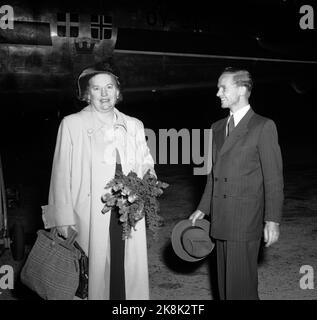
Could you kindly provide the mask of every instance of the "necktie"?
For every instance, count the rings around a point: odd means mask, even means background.
[[[227,129],[227,136],[229,136],[234,128],[235,127],[234,122],[234,120],[233,115],[231,115],[228,122]]]

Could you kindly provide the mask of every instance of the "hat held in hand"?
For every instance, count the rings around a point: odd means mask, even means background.
[[[185,219],[176,224],[173,229],[171,238],[172,244],[173,249],[177,256],[186,261],[193,262],[201,260],[210,254],[214,247],[214,244],[211,240],[209,235],[210,231],[210,224],[208,220],[202,219],[197,219],[194,226],[192,225],[192,221],[188,219]]]

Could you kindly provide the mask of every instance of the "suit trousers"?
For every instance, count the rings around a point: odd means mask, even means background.
[[[218,284],[219,292],[219,296],[221,300],[258,300],[258,280],[257,261],[259,250],[261,240],[249,241],[234,241],[220,240],[216,239],[217,261]]]

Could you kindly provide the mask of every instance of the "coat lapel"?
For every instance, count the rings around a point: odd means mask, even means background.
[[[224,126],[222,126],[223,131],[219,133],[219,140],[222,134],[222,136],[224,140],[223,144],[221,144],[220,153],[219,151],[219,156],[221,156],[226,152],[232,148],[239,139],[245,135],[248,131],[247,125],[251,117],[253,116],[254,112],[251,108],[237,125],[232,132],[230,136],[225,139],[224,136],[226,120],[226,118],[224,122]]]

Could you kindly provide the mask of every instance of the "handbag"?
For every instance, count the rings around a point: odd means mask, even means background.
[[[85,300],[88,296],[88,257],[78,243],[75,240],[74,245],[80,252],[79,265],[79,285],[75,295],[80,298]]]
[[[77,232],[73,229],[69,227],[69,237],[65,240],[58,236],[56,228],[52,228],[51,231],[39,230],[37,233],[37,239],[29,254],[20,274],[21,281],[28,287],[44,299],[49,300],[72,300],[79,285],[79,265],[80,251],[74,246],[74,242]]]

